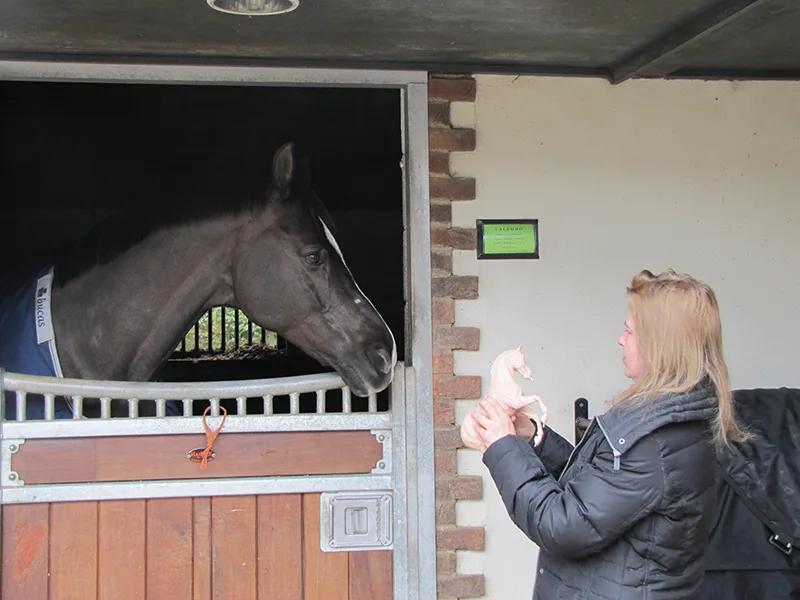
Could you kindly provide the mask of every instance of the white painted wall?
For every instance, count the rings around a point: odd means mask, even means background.
[[[499,352],[522,343],[536,380],[522,384],[525,391],[543,396],[551,411],[551,426],[572,438],[572,404],[578,396],[588,397],[592,414],[601,411],[608,398],[625,385],[617,340],[626,314],[625,286],[642,267],[657,271],[670,267],[707,281],[716,290],[722,311],[726,354],[735,387],[800,386],[800,96],[800,83],[651,81],[630,81],[614,88],[602,80],[586,79],[480,76],[475,106],[454,105],[455,124],[477,128],[477,151],[452,156],[453,172],[477,178],[477,201],[453,204],[453,222],[455,227],[475,227],[475,218],[539,218],[541,260],[477,261],[474,252],[456,252],[455,272],[480,276],[480,299],[457,303],[457,324],[482,327],[480,352],[456,352],[456,373],[483,375],[485,392],[491,361]],[[476,451],[464,450],[458,455],[461,473],[484,475],[485,502],[458,502],[458,525],[487,525],[486,552],[459,552],[459,572],[485,572],[487,597],[498,600],[530,598],[537,548],[512,524]],[[457,412],[458,422],[475,403],[460,401]]]

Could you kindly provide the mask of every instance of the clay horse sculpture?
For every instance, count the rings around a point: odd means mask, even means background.
[[[525,379],[532,380],[532,374],[520,347],[502,352],[492,363],[490,387],[485,399],[496,400],[509,416],[515,414],[519,417],[531,419],[536,423],[535,445],[541,444],[548,414],[547,408],[538,396],[525,396],[515,379],[515,372],[519,372]],[[479,448],[480,438],[476,430],[473,411],[466,416],[461,427],[461,438],[466,446],[474,449]],[[542,415],[538,415],[530,408],[530,404],[535,402],[541,407]]]

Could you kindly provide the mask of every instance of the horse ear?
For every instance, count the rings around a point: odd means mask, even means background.
[[[520,345],[517,349],[517,351],[521,352],[522,345]]]
[[[274,156],[272,168],[272,180],[281,198],[285,198],[290,191],[295,169],[294,151],[293,144],[289,142],[280,147]]]

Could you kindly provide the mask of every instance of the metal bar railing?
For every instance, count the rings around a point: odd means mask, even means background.
[[[210,400],[216,398],[250,397],[268,395],[273,396],[316,392],[322,390],[342,389],[346,387],[340,376],[334,373],[327,373],[279,378],[238,381],[196,382],[125,382],[43,377],[3,372],[3,389],[8,392],[15,392],[18,405],[27,394],[46,394],[54,396],[74,397],[93,398],[129,399],[138,401],[173,400]]]
[[[120,382],[44,377],[2,372],[2,390],[8,394],[0,412],[0,420],[7,422],[77,421],[84,418],[106,420],[164,417],[168,420],[178,417],[198,417],[208,405],[212,416],[220,416],[223,403],[229,413],[242,416],[258,415],[351,414],[373,414],[389,412],[391,401],[379,402],[379,398],[389,394],[389,390],[360,399],[357,406],[350,389],[336,372],[257,380],[198,382]]]

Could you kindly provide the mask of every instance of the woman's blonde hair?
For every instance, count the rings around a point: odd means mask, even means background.
[[[687,392],[706,380],[713,386],[718,402],[718,410],[714,425],[715,442],[724,444],[745,439],[748,435],[736,422],[727,366],[723,356],[721,321],[716,295],[708,285],[687,275],[680,275],[671,269],[656,276],[646,269],[637,274],[627,290],[633,329],[638,346],[638,375],[635,381],[615,399],[614,403],[652,400],[658,394]]]

